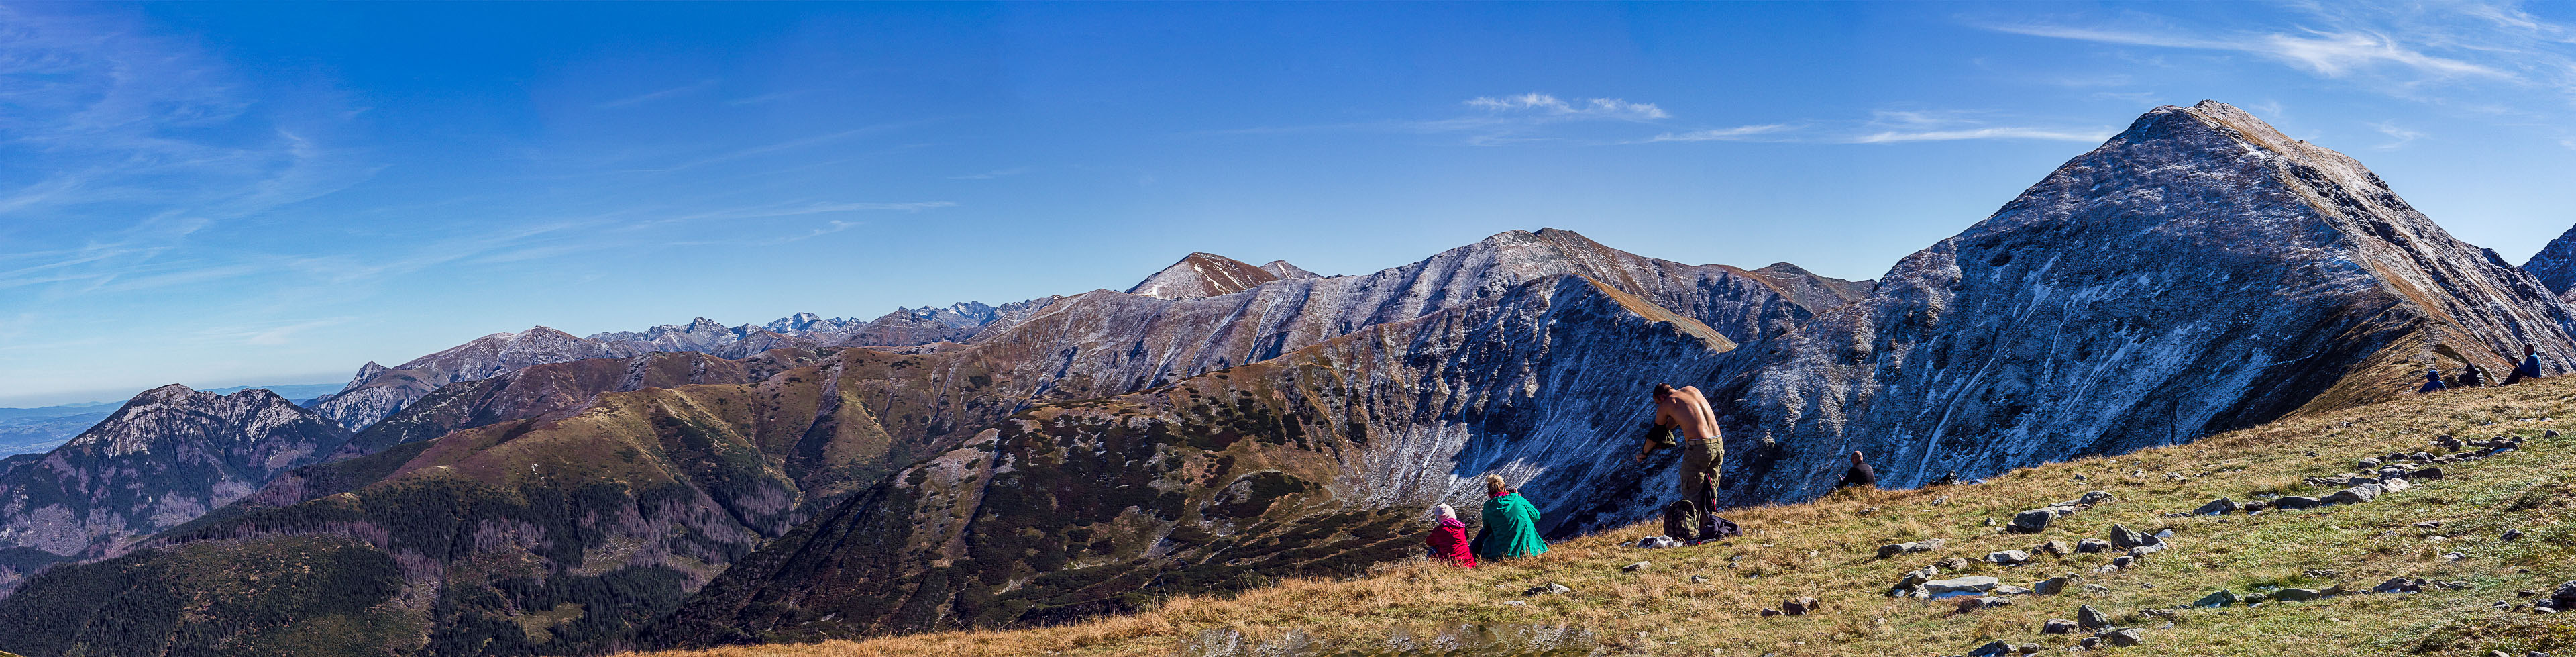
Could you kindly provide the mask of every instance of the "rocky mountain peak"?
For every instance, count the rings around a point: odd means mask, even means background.
[[[2564,294],[2576,286],[2576,226],[2571,228],[2549,243],[2520,268],[2529,272],[2555,293]]]
[[[1261,270],[1267,271],[1280,279],[1321,278],[1322,275],[1300,268],[1284,260],[1275,260],[1260,266]]]
[[[1233,294],[1283,277],[1267,269],[1215,254],[1195,252],[1128,289],[1127,293],[1169,299],[1188,299]]]

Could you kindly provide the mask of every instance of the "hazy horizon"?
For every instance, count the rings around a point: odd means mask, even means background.
[[[0,407],[106,400],[174,381],[216,386],[343,381],[365,361],[394,364],[481,336],[543,325],[582,335],[709,318],[733,326],[805,312],[866,319],[905,306],[1004,302],[1129,285],[1194,250],[1336,274],[1368,274],[1510,229],[1565,228],[1641,256],[1752,268],[1786,261],[1830,277],[1864,279],[1984,218],[2032,183],[2153,107],[2215,99],[2244,107],[2293,136],[2354,155],[2452,233],[2518,263],[2576,222],[2576,191],[2554,175],[2575,165],[2576,7],[2466,3],[2327,6],[2300,4],[940,4],[167,4],[0,4],[0,228]]]

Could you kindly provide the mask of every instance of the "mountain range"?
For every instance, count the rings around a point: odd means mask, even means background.
[[[580,337],[542,327],[488,336],[390,368],[371,363],[309,410],[268,397],[151,390],[63,448],[0,476],[0,539],[24,580],[0,606],[0,649],[23,654],[569,654],[627,646],[721,644],[1059,622],[1137,609],[1160,595],[1239,588],[1284,575],[1348,572],[1412,553],[1425,505],[1475,502],[1482,474],[1502,474],[1539,505],[1549,534],[1583,533],[1643,520],[1675,494],[1670,455],[1632,465],[1654,382],[1709,390],[1728,436],[1724,500],[1747,505],[1821,496],[1849,451],[1867,451],[1892,485],[1972,478],[2079,455],[2114,454],[2403,395],[2425,367],[2506,369],[2530,343],[2553,374],[2576,366],[2576,310],[2560,299],[2576,248],[2565,236],[2521,269],[2449,235],[2350,157],[2288,137],[2234,106],[2206,102],[2152,110],[1959,234],[1906,257],[1876,281],[1832,280],[1783,262],[1755,269],[1673,262],[1626,253],[1565,230],[1510,231],[1374,274],[1335,277],[1197,252],[1129,287],[1005,304],[906,309],[866,322],[801,315],[758,326],[704,321]],[[203,470],[162,484],[132,474]]]

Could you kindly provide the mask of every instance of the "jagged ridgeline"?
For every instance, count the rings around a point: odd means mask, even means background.
[[[1155,595],[1242,587],[1280,575],[1337,572],[1410,553],[1426,504],[1477,501],[1472,477],[1498,471],[1524,487],[1558,535],[1632,523],[1672,496],[1669,458],[1631,465],[1651,382],[1691,383],[1711,391],[1731,435],[1727,494],[1734,503],[1798,500],[1821,492],[1846,450],[1870,450],[1889,483],[1981,475],[2078,454],[2122,451],[2399,393],[2421,365],[2475,362],[2498,372],[2530,340],[2555,368],[2567,366],[2570,311],[2541,280],[2445,234],[2349,158],[2283,136],[2232,106],[2160,107],[1963,233],[1907,258],[1877,282],[1826,279],[1784,263],[1758,269],[1686,265],[1623,253],[1564,230],[1513,231],[1373,275],[1331,276],[1195,253],[1123,293],[1104,290],[1019,304],[907,310],[867,323],[804,316],[753,328],[702,323],[580,338],[547,330],[499,334],[393,368],[370,366],[319,410],[358,434],[317,450],[317,463],[243,479],[230,506],[172,514],[149,539],[126,538],[32,578],[0,607],[0,649],[27,654],[551,654],[633,645],[772,640],[1049,622],[1129,609]],[[11,502],[0,513],[47,514],[62,506]]]
[[[1454,466],[1484,470],[1513,460],[1503,448],[1466,467],[1445,462],[1487,426],[1566,427],[1516,450],[1634,429],[1634,377],[1668,374],[1568,369],[1584,355],[1637,359],[1681,379],[1704,375],[1731,340],[1710,321],[1746,339],[1804,322],[1829,304],[1846,303],[1852,284],[1777,266],[1756,271],[1672,263],[1618,252],[1566,231],[1511,232],[1372,276],[1317,277],[1279,262],[1262,271],[1288,274],[1236,294],[1165,298],[1098,290],[983,326],[967,340],[899,348],[778,348],[745,360],[677,352],[541,363],[590,346],[547,330],[495,336],[393,369],[371,368],[358,378],[385,382],[397,372],[502,372],[491,378],[443,385],[331,451],[333,461],[290,472],[240,501],[157,536],[132,555],[49,571],[0,607],[0,626],[29,629],[0,643],[35,654],[217,650],[254,653],[287,645],[434,654],[530,654],[588,651],[631,634],[757,546],[854,491],[885,490],[885,473],[956,449],[1015,413],[1054,414],[1049,404],[1109,397],[1208,375],[1355,334],[1405,350],[1346,354],[1328,368],[1349,373],[1432,367],[1464,354],[1530,360],[1529,366],[1447,371],[1444,383],[1369,402],[1367,416],[1337,418],[1294,446],[1337,445],[1336,433],[1383,446],[1373,476],[1253,475],[1235,495],[1311,491],[1307,517],[1381,520],[1372,546],[1346,546],[1327,567],[1281,557],[1265,573],[1359,564],[1393,555],[1394,507],[1446,493]],[[1471,331],[1459,323],[1547,309],[1572,280],[1580,297],[1618,300],[1545,315],[1556,334],[1584,327],[1659,326],[1662,358],[1601,339]],[[294,571],[357,597],[284,615],[252,613],[212,596],[278,580],[277,559],[296,558]],[[1624,400],[1579,412],[1551,412],[1524,369],[1540,365],[1565,377],[1563,399]],[[1265,426],[1307,426],[1318,403],[1269,409]],[[1211,418],[1186,426],[1176,417],[1147,432],[1167,436],[1212,429]],[[1356,504],[1333,491],[1405,477]],[[1212,564],[1191,587],[1247,582]],[[1272,521],[1329,533],[1339,522]],[[1117,598],[1127,583],[1110,581],[1087,592]],[[1102,604],[1055,611],[1062,616],[1120,608]],[[1493,400],[1449,398],[1472,386]],[[1123,460],[1091,468],[1110,478]]]
[[[1773,436],[1783,447],[1754,461],[1735,489],[1741,500],[1795,500],[1823,493],[1849,450],[1870,452],[1884,482],[1914,486],[1950,473],[1970,478],[2075,455],[2119,453],[2265,422],[2293,412],[2347,407],[2410,392],[2428,364],[2455,373],[2469,361],[2501,374],[2530,343],[2554,372],[2571,364],[2570,309],[2537,280],[2484,250],[2454,239],[2352,158],[2288,137],[2234,106],[2207,102],[2152,110],[2100,147],[2071,160],[1986,220],[1898,263],[1867,298],[1746,350],[1761,357],[1731,362],[1724,389],[1739,413],[1736,436]]]

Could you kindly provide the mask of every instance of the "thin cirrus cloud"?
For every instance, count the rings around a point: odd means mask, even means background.
[[[2342,77],[2360,70],[2384,66],[2394,66],[2438,77],[2472,77],[2514,79],[2513,73],[2468,61],[2431,55],[2402,43],[2384,33],[2369,30],[2315,31],[2299,34],[2281,32],[2197,37],[2167,33],[2039,24],[1982,25],[1986,29],[2015,34],[2126,45],[2239,52],[2257,55],[2326,77]]]
[[[2115,133],[2107,129],[2097,130],[2079,130],[2002,126],[1969,128],[1922,130],[1887,130],[1855,135],[1846,140],[1850,143],[1887,143],[1984,139],[2041,140],[2084,142],[2102,142]]]
[[[1784,140],[1782,134],[1794,130],[1796,126],[1789,124],[1764,124],[1663,133],[1631,143],[1726,141]]]
[[[1558,119],[1610,119],[1634,121],[1650,121],[1670,118],[1670,114],[1652,103],[1636,103],[1617,98],[1590,98],[1569,102],[1548,94],[1534,92],[1515,95],[1478,97],[1464,101],[1468,106],[1496,114],[1531,116]]]

